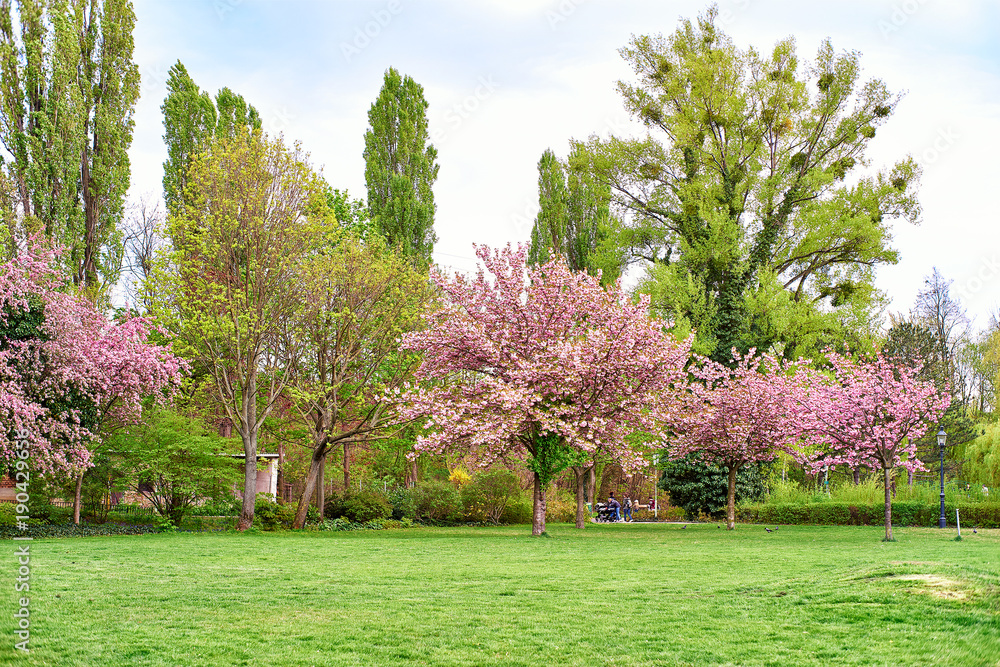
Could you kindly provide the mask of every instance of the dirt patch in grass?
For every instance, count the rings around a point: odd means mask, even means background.
[[[891,579],[898,581],[919,582],[918,586],[907,590],[918,593],[925,593],[941,599],[956,600],[965,600],[968,595],[962,582],[931,574],[909,574],[895,576]]]

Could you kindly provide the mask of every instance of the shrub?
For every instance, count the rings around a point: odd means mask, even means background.
[[[522,496],[519,480],[515,473],[504,467],[478,473],[462,490],[462,499],[468,520],[486,523],[499,524],[510,505],[517,502]]]
[[[417,512],[413,494],[410,489],[396,486],[387,490],[386,497],[392,505],[392,519],[397,520],[401,520],[406,519],[411,521],[416,518]]]
[[[15,504],[7,502],[0,502],[0,526],[16,526],[16,519]]]
[[[342,510],[342,516],[355,523],[364,523],[372,521],[388,519],[392,514],[393,506],[385,496],[374,491],[367,490],[353,493],[345,497],[340,506]]]
[[[216,500],[208,500],[202,504],[191,508],[189,514],[195,516],[222,516],[226,517],[238,515],[241,510],[241,504],[235,497]]]
[[[526,524],[532,523],[532,504],[530,499],[523,496],[508,504],[500,518],[499,523],[507,525]]]
[[[738,507],[738,521],[751,523],[780,524],[857,525],[876,526],[884,524],[884,502],[858,504],[843,502],[830,501],[819,503],[781,503],[749,504]],[[959,509],[961,520],[964,525],[986,527],[1000,527],[1000,503],[972,502],[946,505],[946,519],[949,525],[954,525],[955,509]],[[939,505],[912,501],[892,502],[892,520],[894,525],[931,527],[937,525],[940,512]]]
[[[684,508],[687,518],[695,518],[702,513],[712,516],[719,516],[725,509],[727,503],[728,485],[728,476],[725,470],[700,462],[694,454],[683,459],[663,462],[661,466],[662,472],[659,487],[669,494],[671,505]],[[760,464],[740,469],[737,474],[736,499],[738,503],[760,498],[767,490],[766,483],[771,464]]]
[[[559,489],[552,488],[549,492],[546,499],[546,521],[560,523],[573,523],[576,519],[576,503],[575,494]]]
[[[445,482],[427,480],[418,483],[412,492],[416,506],[417,517],[421,520],[435,522],[451,522],[462,519],[463,508],[460,494],[452,485]]]
[[[254,517],[254,526],[264,530],[277,530],[284,527],[290,527],[294,518],[296,508],[292,505],[280,505],[265,494],[258,494],[255,502]]]

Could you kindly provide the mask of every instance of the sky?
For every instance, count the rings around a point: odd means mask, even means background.
[[[179,59],[199,86],[213,94],[226,85],[259,109],[266,130],[300,142],[330,184],[365,199],[363,151],[368,109],[378,94],[386,68],[394,67],[424,86],[432,144],[438,148],[439,177],[435,185],[435,262],[457,271],[475,269],[473,243],[495,246],[528,241],[537,208],[537,162],[546,147],[565,157],[572,139],[643,134],[623,109],[615,84],[633,74],[617,52],[635,35],[674,32],[681,18],[695,18],[708,3],[666,0],[136,0],[135,58],[142,78],[132,148],[132,197],[160,197],[165,156],[161,110],[169,67]],[[719,23],[739,47],[769,51],[776,41],[794,35],[801,60],[811,60],[823,39],[830,38],[836,51],[859,51],[863,79],[878,78],[903,97],[895,113],[869,146],[870,170],[887,167],[910,153],[924,169],[919,196],[923,213],[919,226],[898,220],[892,227],[899,264],[878,268],[875,284],[891,298],[890,311],[908,313],[925,278],[937,266],[980,328],[1000,306],[1000,234],[995,205],[1000,149],[1000,3],[995,0],[719,0]]]

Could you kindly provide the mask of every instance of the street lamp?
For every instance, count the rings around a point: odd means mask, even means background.
[[[944,474],[944,452],[947,434],[942,426],[937,434],[937,440],[940,451],[940,507],[939,528],[946,528],[945,505]]]

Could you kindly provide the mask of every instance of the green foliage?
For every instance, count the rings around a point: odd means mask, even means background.
[[[361,490],[349,494],[339,499],[333,498],[327,502],[324,511],[325,516],[333,519],[344,518],[353,523],[365,523],[371,521],[389,519],[393,514],[393,505],[385,495],[371,490]]]
[[[408,76],[402,76],[394,67],[385,71],[383,87],[368,113],[369,128],[365,134],[365,177],[368,194],[368,208],[373,222],[391,247],[398,247],[404,255],[426,266],[431,262],[431,254],[437,238],[433,230],[435,208],[432,187],[438,175],[437,150],[428,140],[427,103],[421,86]]]
[[[526,467],[531,471],[538,474],[542,490],[546,489],[552,481],[562,472],[581,461],[587,454],[566,444],[561,435],[552,433],[539,433],[534,436],[532,443],[533,451],[526,462]]]
[[[446,482],[434,480],[422,480],[413,488],[413,495],[416,507],[417,518],[422,521],[437,523],[444,522],[454,522],[462,519],[463,509],[460,493],[454,486]]]
[[[240,504],[235,497],[229,494],[214,500],[208,500],[200,504],[191,507],[187,514],[190,516],[207,517],[225,517],[238,515],[240,511]]]
[[[295,505],[283,505],[276,502],[267,494],[259,493],[256,498],[253,525],[261,530],[272,531],[291,527],[295,512]]]
[[[23,215],[4,216],[12,240],[40,232],[66,250],[59,259],[75,284],[86,288],[93,297],[104,296],[119,278],[123,253],[122,217],[130,176],[129,150],[132,139],[135,105],[139,96],[139,70],[133,59],[135,14],[130,0],[51,2],[25,0],[2,3],[0,14],[0,141],[10,154],[3,162],[8,180],[18,183]]]
[[[0,527],[16,526],[16,518],[17,514],[15,510],[16,505],[14,503],[6,502],[0,502]]]
[[[592,172],[610,189],[613,208],[627,222],[617,234],[630,259],[643,259],[651,269],[642,289],[655,295],[654,305],[683,328],[698,331],[697,347],[725,364],[732,350],[763,349],[782,343],[789,355],[805,354],[829,345],[869,338],[883,300],[873,285],[874,267],[897,262],[898,254],[891,247],[890,218],[917,222],[920,212],[915,193],[921,170],[913,159],[904,159],[888,169],[854,179],[877,129],[891,117],[898,99],[880,80],[863,81],[857,52],[836,52],[828,39],[821,44],[812,63],[801,62],[792,36],[779,41],[769,53],[736,46],[717,24],[720,9],[714,5],[694,21],[685,19],[672,35],[637,35],[620,52],[635,73],[635,79],[617,84],[627,111],[650,130],[646,138],[591,139],[587,145]]]
[[[477,473],[470,482],[462,487],[461,495],[467,518],[472,521],[497,525],[501,523],[509,508],[520,501],[523,495],[518,477],[510,469],[500,467]]]
[[[238,463],[226,455],[227,442],[218,436],[198,418],[164,408],[148,410],[142,423],[116,433],[106,440],[104,447],[128,484],[148,499],[159,514],[178,526],[186,513],[203,500],[222,501],[230,504],[235,484],[240,477]]]
[[[569,267],[574,271],[586,271],[592,275],[602,271],[601,283],[606,285],[615,282],[621,274],[624,264],[624,257],[613,241],[613,232],[620,225],[610,214],[610,191],[608,187],[597,182],[591,172],[586,150],[582,144],[574,142],[568,161],[563,165],[551,150],[545,150],[538,164],[539,210],[532,229],[529,264],[544,264],[549,260],[551,251],[564,256]]]
[[[740,522],[782,525],[830,525],[883,526],[885,519],[885,501],[855,504],[841,501],[827,501],[812,503],[751,503],[740,506],[737,510],[737,517]],[[963,526],[977,526],[987,528],[1000,527],[1000,502],[964,503],[946,503],[945,515],[948,525],[955,525],[955,509],[958,508]],[[919,501],[901,501],[892,503],[892,513],[893,525],[934,527],[938,525],[940,510],[939,504]]]
[[[1000,497],[1000,423],[983,426],[981,434],[966,446],[962,470],[964,474],[969,481],[978,485],[985,485]]]
[[[122,535],[142,535],[159,533],[163,531],[159,526],[151,525],[133,525],[113,523],[108,523],[97,525],[83,523],[79,526],[73,523],[53,524],[37,524],[29,525],[28,529],[23,531],[15,527],[0,526],[0,539],[10,539],[15,537],[50,538],[87,537]]]
[[[169,69],[167,83],[167,95],[161,108],[163,114],[164,136],[168,156],[164,164],[164,197],[168,211],[177,212],[192,203],[185,194],[188,180],[188,169],[196,155],[207,148],[213,137],[233,138],[243,129],[260,129],[261,121],[258,111],[241,96],[226,88],[219,90],[214,103],[207,91],[202,91],[193,80],[182,63],[178,61]]]
[[[417,513],[416,504],[411,490],[400,486],[393,486],[388,489],[386,496],[392,507],[391,519],[395,520],[415,520]]]
[[[364,201],[350,197],[348,191],[336,189],[326,185],[326,195],[328,207],[333,212],[340,227],[346,230],[355,238],[362,239],[368,239],[370,235],[378,231],[373,225],[368,210]]]
[[[672,461],[664,459],[660,464],[661,476],[658,486],[670,495],[670,505],[684,509],[688,518],[695,519],[702,513],[715,517],[720,516],[725,510],[727,504],[728,484],[728,473],[723,469],[705,464],[698,460],[696,455],[690,455],[683,459]],[[738,504],[747,500],[758,498],[766,492],[767,477],[770,471],[770,463],[743,467],[738,471],[736,482],[736,500]]]

